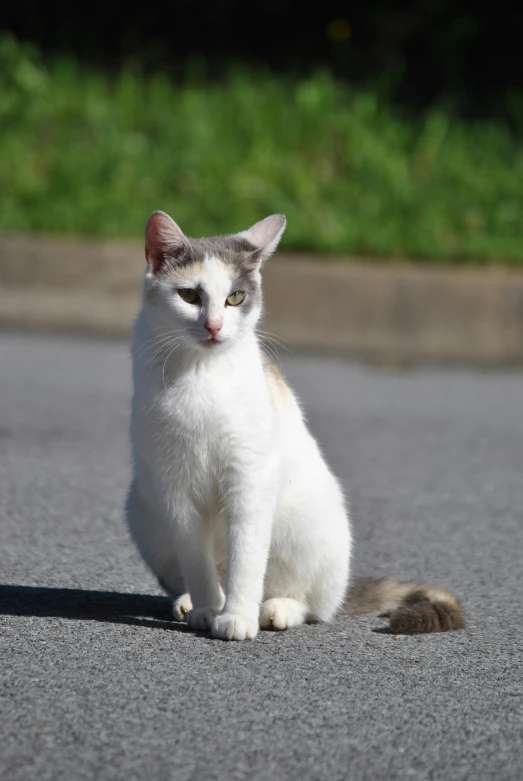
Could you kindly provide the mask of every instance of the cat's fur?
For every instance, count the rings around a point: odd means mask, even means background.
[[[279,371],[262,352],[255,329],[262,309],[260,268],[275,250],[286,225],[283,215],[272,215],[241,234],[189,241],[168,215],[155,211],[146,225],[146,269],[143,292],[143,307],[135,326],[133,341],[134,391],[131,428],[134,474],[127,501],[127,518],[130,531],[145,561],[174,600],[174,616],[196,630],[209,630],[217,638],[242,640],[255,638],[259,628],[281,630],[309,621],[330,621],[337,612],[390,614],[393,632],[440,631],[464,626],[458,600],[448,592],[426,586],[368,579],[355,583],[347,593],[351,542],[349,519],[341,489],[308,430],[297,401]],[[225,301],[235,290],[246,293],[243,302],[234,307]],[[180,297],[179,289],[196,291],[198,303],[188,303]]]

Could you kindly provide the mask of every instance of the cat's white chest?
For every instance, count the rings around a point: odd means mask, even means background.
[[[155,491],[163,490],[178,501],[186,500],[204,510],[214,511],[220,500],[220,486],[225,475],[242,460],[242,445],[248,441],[252,446],[252,409],[249,403],[255,391],[211,372],[195,371],[174,378],[166,388],[160,383],[147,385],[141,393],[137,393],[134,404],[134,438],[141,459],[147,463],[150,480],[155,486]],[[259,406],[263,409],[263,393]]]
[[[206,377],[193,377],[175,383],[157,397],[153,416],[152,431],[153,439],[150,443],[153,459],[161,470],[166,485],[178,494],[187,493],[199,506],[213,504],[216,500],[217,486],[224,464],[227,460],[227,437],[224,431],[225,411],[216,390]]]

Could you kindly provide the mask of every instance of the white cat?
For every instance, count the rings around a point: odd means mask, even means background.
[[[351,548],[350,523],[343,494],[305,423],[297,401],[278,370],[263,353],[255,330],[262,311],[261,267],[276,249],[287,223],[282,215],[270,216],[240,234],[204,239],[188,239],[168,215],[155,211],[146,223],[146,270],[143,291],[143,307],[135,325],[133,343],[134,391],[131,428],[134,474],[126,504],[129,529],[143,557],[167,592],[174,598],[174,616],[195,630],[209,630],[214,637],[233,640],[253,639],[260,628],[282,630],[306,622],[331,620],[341,607],[347,594]],[[445,590],[391,581],[367,579],[356,584],[345,607],[347,612],[390,612],[393,631],[432,631],[455,628],[463,621],[456,598]],[[220,581],[226,571],[225,593]]]

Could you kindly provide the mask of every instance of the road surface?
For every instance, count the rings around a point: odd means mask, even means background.
[[[282,353],[283,369],[300,395],[314,432],[351,498],[356,544],[354,570],[361,574],[387,574],[426,579],[452,588],[462,598],[469,625],[465,632],[399,638],[386,633],[384,620],[340,618],[329,626],[309,626],[283,633],[261,633],[253,643],[229,644],[192,634],[170,620],[169,605],[131,546],[122,519],[122,505],[129,475],[127,436],[130,366],[126,344],[5,334],[0,339],[0,589],[2,716],[0,723],[0,777],[6,781],[71,781],[116,779],[158,781],[229,779],[328,781],[391,779],[487,779],[520,781],[523,776],[523,375],[437,369],[397,372],[362,367],[334,359]]]

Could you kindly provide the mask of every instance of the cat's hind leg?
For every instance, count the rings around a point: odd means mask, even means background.
[[[309,611],[307,606],[298,600],[286,597],[275,597],[266,600],[262,603],[260,611],[259,623],[261,628],[267,630],[281,631],[302,624],[307,621]]]
[[[260,611],[260,625],[262,629],[282,630],[305,623],[328,622],[333,618],[343,601],[348,581],[351,540],[349,522],[339,485],[322,463],[314,475],[306,480],[295,479],[286,491],[276,514],[265,580],[264,599]]]
[[[144,560],[157,579],[161,588],[176,600],[185,592],[184,580],[177,560],[173,536],[168,526],[155,509],[151,507],[142,497],[135,481],[133,481],[128,492],[125,510],[127,523],[130,533]]]

